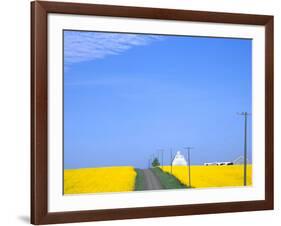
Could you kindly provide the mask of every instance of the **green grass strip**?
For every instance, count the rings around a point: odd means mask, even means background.
[[[143,171],[139,169],[135,169],[135,170],[137,174],[135,181],[135,191],[139,191],[143,190],[144,178]]]
[[[153,171],[158,177],[159,178],[162,185],[165,189],[180,189],[187,188],[187,186],[186,186],[180,182],[177,178],[170,174],[162,171],[163,170],[158,167],[154,167],[156,168],[152,168]]]

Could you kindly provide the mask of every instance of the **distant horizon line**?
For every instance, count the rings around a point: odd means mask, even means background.
[[[106,168],[123,167],[132,167],[136,169],[148,169],[148,167],[143,168],[139,167],[135,167],[132,165],[107,165],[109,166],[104,165],[106,166],[91,167],[87,167],[71,168],[64,168],[64,170],[77,170],[81,169],[102,168]],[[243,163],[239,164],[227,165],[209,165],[207,166],[203,163],[203,164],[192,164],[189,166],[204,166],[209,167],[216,166],[227,167],[232,166],[236,166],[243,165]],[[189,167],[187,166],[189,165],[175,165],[171,167]],[[162,165],[165,167],[170,167],[172,166],[170,165]],[[157,167],[161,168],[163,166],[161,165],[157,166]],[[248,163],[247,165],[252,165],[252,163]],[[155,167],[149,167],[152,168],[157,168]]]

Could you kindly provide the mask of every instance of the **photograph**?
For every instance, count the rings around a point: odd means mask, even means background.
[[[269,210],[274,210],[274,22],[275,15],[269,12],[247,11],[244,4],[233,10],[226,10],[223,6],[209,8],[180,6],[143,4],[97,4],[73,2],[32,1],[30,7],[30,106],[30,136],[30,222],[35,225],[182,216],[226,213]]]
[[[252,186],[252,94],[252,39],[193,36],[164,34],[126,33],[102,31],[63,30],[63,195],[92,194],[130,192],[145,192],[153,190],[174,189],[199,189]]]

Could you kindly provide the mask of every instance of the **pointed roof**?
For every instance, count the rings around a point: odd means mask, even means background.
[[[173,166],[183,166],[187,165],[187,163],[184,156],[179,152],[181,151],[177,151],[177,152],[174,159],[172,163]]]

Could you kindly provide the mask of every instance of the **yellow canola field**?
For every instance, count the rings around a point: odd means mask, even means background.
[[[111,167],[91,168],[71,169],[64,170],[64,194],[75,194],[88,193],[111,192],[118,192],[133,191],[135,183],[136,173],[133,167],[129,166],[116,166]]]
[[[226,166],[191,166],[191,187],[197,188],[212,187],[238,186],[243,186],[244,180],[244,171],[243,165],[230,165]],[[187,166],[173,166],[172,170],[172,174],[180,180],[185,185],[189,186],[188,175],[188,171]],[[250,186],[252,185],[252,165],[247,165],[247,185]],[[171,173],[171,166],[164,166],[163,169],[166,172]]]

